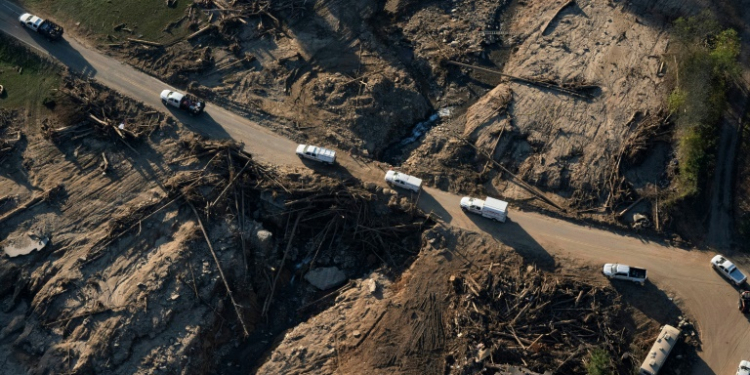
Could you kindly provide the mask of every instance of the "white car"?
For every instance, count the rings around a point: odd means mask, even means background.
[[[336,159],[335,151],[328,149],[311,145],[299,144],[296,150],[296,153],[299,157],[333,165]]]
[[[720,255],[716,255],[711,261],[712,267],[717,270],[720,274],[728,279],[733,283],[738,286],[742,285],[746,281],[747,277],[730,261]]]
[[[736,375],[750,375],[750,362],[745,360],[742,360],[739,365]]]

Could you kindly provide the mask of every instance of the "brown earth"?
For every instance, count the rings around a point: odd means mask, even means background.
[[[534,195],[512,183],[509,173],[545,192],[546,198],[567,209],[566,215],[632,225],[635,213],[656,221],[656,197],[670,195],[670,184],[675,172],[672,131],[663,100],[671,89],[667,51],[671,21],[678,16],[692,14],[708,6],[702,2],[504,1],[465,0],[446,3],[423,1],[388,1],[383,4],[355,0],[307,2],[233,2],[242,19],[216,8],[232,7],[220,1],[207,8],[188,8],[192,30],[204,30],[196,13],[213,14],[211,27],[197,37],[161,48],[125,42],[109,49],[140,69],[233,109],[275,118],[268,126],[298,141],[321,143],[395,164],[425,179],[427,183],[453,192],[494,195],[526,203]],[[452,65],[451,60],[489,68],[526,81]],[[621,218],[613,216],[640,198],[644,198]],[[419,122],[425,127],[406,141]],[[658,218],[662,226],[670,223],[664,212]],[[720,13],[728,7],[716,5]]]
[[[574,268],[542,271],[533,263],[527,263],[513,250],[481,235],[447,231],[441,228],[425,232],[419,257],[407,270],[395,279],[377,271],[349,284],[337,297],[333,306],[289,330],[254,373],[265,374],[335,374],[446,374],[503,373],[501,364],[519,365],[541,373],[550,369],[562,374],[585,374],[584,361],[594,347],[604,345],[622,357],[613,359],[613,366],[619,374],[631,373],[637,361],[650,347],[651,341],[662,323],[676,320],[680,311],[670,303],[671,309],[656,294],[617,284],[617,290],[596,280],[579,280],[582,268],[595,275],[593,267],[577,263]],[[695,354],[694,339],[677,350],[685,361],[670,370],[688,371]],[[632,296],[626,300],[619,294],[619,289]]]
[[[373,186],[368,190],[354,182],[312,174],[308,169],[288,170],[261,165],[230,142],[207,142],[163,115],[95,84],[68,77],[55,99],[57,105],[51,115],[0,111],[0,135],[3,141],[0,175],[0,248],[31,235],[50,239],[46,247],[26,255],[4,254],[0,259],[0,317],[3,372],[15,373],[193,373],[211,373],[226,344],[240,342],[261,329],[284,327],[296,320],[295,300],[317,298],[318,293],[310,284],[289,282],[317,268],[334,267],[347,279],[383,263],[396,270],[409,259],[409,252],[390,252],[388,248],[414,247],[420,227],[429,225],[407,201]]]

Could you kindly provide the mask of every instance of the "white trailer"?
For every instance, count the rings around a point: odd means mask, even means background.
[[[421,188],[422,180],[418,178],[398,172],[389,169],[385,176],[385,180],[389,185],[401,187],[418,193]]]
[[[501,222],[506,222],[507,216],[508,202],[497,199],[491,197],[487,197],[483,200],[477,198],[467,197],[463,197],[460,202],[460,206],[462,210],[481,215],[481,216]]]
[[[640,368],[639,375],[657,375],[666,361],[669,355],[676,344],[681,332],[678,328],[673,327],[669,325],[665,325],[657,337],[657,339]]]
[[[328,149],[311,145],[299,144],[296,150],[296,153],[299,157],[333,165],[336,159],[335,151]]]

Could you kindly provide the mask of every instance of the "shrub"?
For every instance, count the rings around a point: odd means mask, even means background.
[[[610,355],[607,351],[602,348],[596,348],[590,353],[590,357],[586,365],[587,375],[611,375],[611,360]]]

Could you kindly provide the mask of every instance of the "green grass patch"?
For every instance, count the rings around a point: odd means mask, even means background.
[[[173,29],[170,34],[163,31],[166,25],[182,18],[188,5],[192,4],[192,0],[179,0],[174,8],[170,8],[165,5],[165,1],[145,0],[19,0],[23,5],[32,11],[36,11],[49,17],[53,20],[66,25],[73,25],[79,22],[82,29],[103,38],[108,34],[138,38],[161,42],[169,41],[177,37],[184,36],[188,31],[185,24]],[[114,31],[114,27],[124,23],[128,29],[133,29],[133,34]]]
[[[12,109],[21,108],[40,108],[47,99],[48,103],[53,97],[53,90],[59,86],[60,80],[58,67],[35,54],[5,35],[0,35],[0,85],[4,86],[5,92],[0,95],[0,107]]]
[[[679,175],[676,180],[676,198],[697,197],[702,191],[704,186],[710,179],[715,161],[716,145],[719,134],[718,127],[727,104],[726,93],[730,84],[739,78],[740,70],[738,62],[740,42],[737,32],[730,29],[723,30],[709,12],[703,12],[697,16],[675,20],[673,32],[675,42],[671,50],[678,64],[672,70],[677,85],[667,100],[668,107],[676,117],[677,131],[677,156],[679,163]]]

